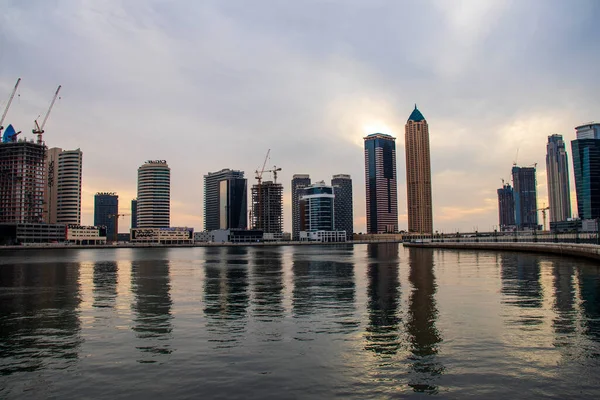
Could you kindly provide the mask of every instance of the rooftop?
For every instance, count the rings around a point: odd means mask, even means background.
[[[370,134],[363,138],[366,140],[380,138],[391,140],[395,140],[396,138],[388,134],[380,133],[372,133],[374,134]]]
[[[412,121],[416,122],[425,121],[425,119],[421,112],[418,109],[416,103],[414,109],[410,115],[407,121]]]

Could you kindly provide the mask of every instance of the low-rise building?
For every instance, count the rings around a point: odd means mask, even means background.
[[[346,231],[301,231],[299,234],[300,241],[305,241],[328,242],[346,242],[347,238]]]
[[[198,232],[194,232],[194,242],[199,242],[203,243],[210,242],[211,240],[211,236],[210,232],[206,231],[202,231]]]
[[[263,239],[263,231],[254,229],[253,230],[231,229],[226,230],[214,230],[210,232],[211,237],[210,241],[214,243],[250,243],[261,242]]]
[[[0,225],[0,245],[15,245],[37,243],[61,243],[65,241],[66,235],[66,225],[62,224],[28,223],[4,223]]]
[[[169,228],[139,228],[131,229],[131,237],[130,241],[133,243],[160,244],[193,244],[194,240],[194,229],[186,227],[171,227]]]
[[[102,226],[84,226],[73,224],[68,224],[66,230],[66,242],[68,243],[80,245],[95,245],[106,244],[106,227]]]

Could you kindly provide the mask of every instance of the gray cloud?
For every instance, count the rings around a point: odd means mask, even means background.
[[[95,190],[116,190],[125,204],[135,195],[136,169],[146,159],[167,159],[172,168],[173,222],[201,227],[203,174],[226,167],[245,170],[250,179],[269,148],[273,149],[270,163],[283,167],[281,178],[288,190],[293,173],[310,173],[314,179],[329,179],[333,173],[350,173],[354,177],[356,230],[364,230],[364,167],[362,137],[372,129],[386,129],[397,137],[400,215],[405,207],[403,125],[416,101],[430,123],[434,185],[434,216],[438,230],[488,229],[497,222],[495,191],[502,177],[507,178],[518,146],[520,163],[539,163],[540,196],[545,197],[544,157],[546,136],[557,131],[571,141],[575,124],[598,117],[598,34],[595,26],[600,9],[596,1],[350,1],[256,2],[130,1],[82,2],[64,1],[0,1],[0,96],[6,96],[18,76],[24,78],[20,97],[11,110],[9,120],[24,131],[46,107],[57,83],[63,84],[63,94],[49,122],[45,141],[50,145],[84,150],[84,185],[87,207],[84,218],[91,222],[90,204]],[[286,208],[286,228],[290,226],[290,207]]]

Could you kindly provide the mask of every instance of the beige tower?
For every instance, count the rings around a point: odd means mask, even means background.
[[[405,126],[406,175],[407,179],[408,227],[408,231],[418,233],[433,233],[432,203],[430,151],[428,126],[427,122],[415,104],[415,108],[411,114]]]

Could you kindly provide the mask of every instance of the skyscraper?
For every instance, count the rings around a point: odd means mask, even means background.
[[[106,226],[106,234],[107,240],[116,240],[115,232],[115,228],[118,228],[118,195],[115,193],[104,192],[95,194],[94,199],[94,226]]]
[[[324,231],[335,231],[334,207],[335,197],[333,191],[333,187],[327,185],[322,181],[306,187],[303,191],[300,201],[300,208],[303,218],[301,222],[300,230],[309,232]]]
[[[264,181],[259,185],[257,184],[252,186],[252,225],[253,229],[258,229],[263,231],[263,233],[283,233],[283,204],[282,200],[283,194],[283,188],[281,184],[270,181]]]
[[[244,177],[244,172],[242,171],[227,169],[205,175],[204,178],[204,229],[207,231],[222,229],[247,229],[247,181]]]
[[[132,199],[131,202],[131,227],[132,229],[137,228],[137,199]]]
[[[578,215],[582,219],[593,219],[600,218],[600,123],[591,123],[576,127],[577,139],[571,142],[572,148],[574,171],[576,187]]]
[[[344,174],[339,174],[332,177],[331,183],[335,197],[334,217],[335,223],[335,230],[340,231],[346,231],[347,240],[353,240],[353,199],[352,180],[350,175]]]
[[[423,233],[433,233],[431,175],[431,168],[428,123],[416,106],[409,117],[405,126],[406,179],[407,183],[408,229],[409,232]]]
[[[59,223],[80,225],[81,221],[81,200],[82,178],[82,153],[80,149],[74,150],[66,150],[61,152],[58,157],[58,173],[56,197],[56,222]]]
[[[137,224],[138,228],[168,228],[170,225],[170,168],[165,160],[148,160],[143,165],[138,168],[137,203]]]
[[[504,231],[509,230],[515,227],[515,208],[513,188],[507,183],[497,190],[498,197],[499,215],[499,225],[500,231]]]
[[[398,226],[397,191],[395,145],[395,138],[389,135],[380,133],[375,133],[364,137],[365,155],[366,195],[367,233],[380,233],[397,232]]]
[[[46,150],[44,145],[25,140],[11,141],[0,143],[0,223],[38,223],[43,221],[44,185],[44,161]],[[11,124],[5,132],[14,132]]]
[[[294,174],[291,184],[291,192],[292,202],[291,206],[292,210],[292,240],[299,240],[299,235],[302,216],[300,213],[300,199],[303,189],[311,184],[311,180],[308,174]]]
[[[538,225],[537,206],[536,171],[535,167],[523,167],[513,166],[512,173],[514,187],[515,209],[515,223],[519,229],[537,229]]]
[[[562,135],[555,134],[548,137],[546,163],[550,218],[550,222],[556,222],[565,221],[571,217],[570,188],[569,183],[568,160],[564,142]]]

